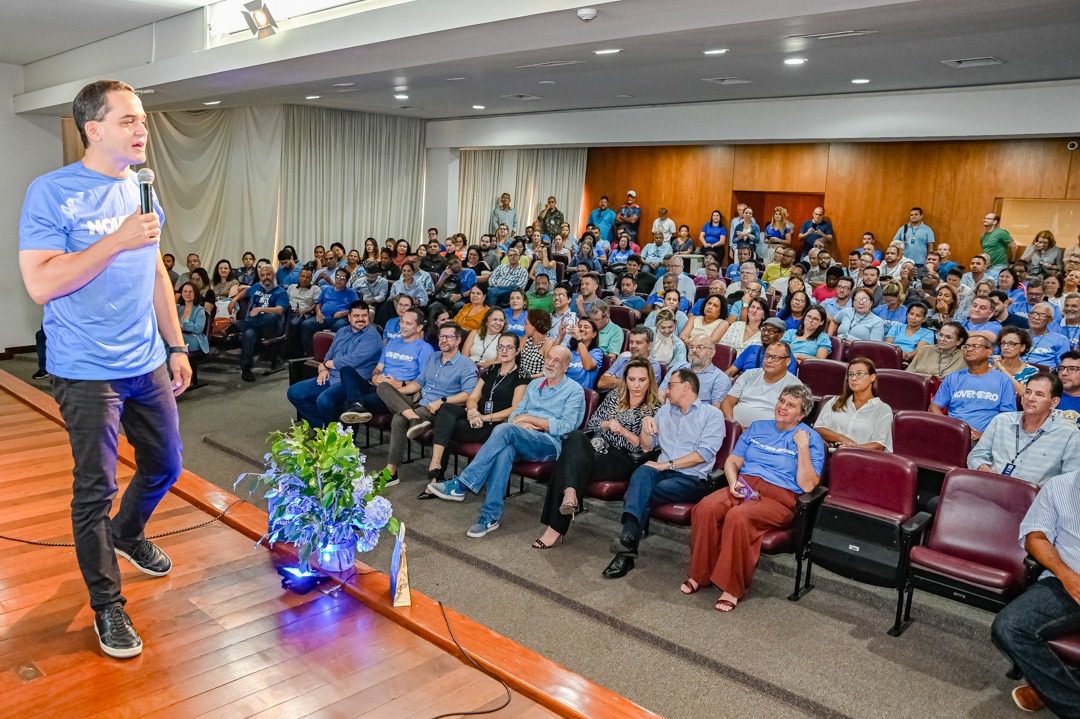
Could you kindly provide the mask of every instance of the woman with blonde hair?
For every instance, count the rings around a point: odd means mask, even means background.
[[[766,263],[774,262],[773,258],[776,248],[783,246],[791,246],[792,234],[794,230],[793,224],[789,221],[787,209],[781,206],[774,207],[772,219],[764,228],[764,238],[767,249]]]

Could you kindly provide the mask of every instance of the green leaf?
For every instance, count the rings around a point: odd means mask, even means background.
[[[397,536],[399,532],[401,523],[396,517],[391,517],[386,527],[387,531],[392,535]]]

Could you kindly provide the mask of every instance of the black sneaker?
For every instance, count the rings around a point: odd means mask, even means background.
[[[129,658],[137,656],[142,652],[143,644],[141,639],[132,625],[130,618],[121,604],[113,604],[109,608],[95,612],[94,628],[99,640],[100,647],[106,655],[116,658]]]
[[[343,412],[340,416],[340,421],[344,424],[361,424],[369,422],[372,418],[372,414],[362,403],[354,403]]]
[[[144,573],[153,576],[166,576],[172,568],[172,562],[168,555],[156,545],[146,539],[138,541],[130,550],[124,550],[118,547],[114,547],[115,554],[128,560]]]
[[[39,369],[32,374],[32,379],[37,380],[48,378],[50,376],[47,370],[43,369]]]
[[[250,368],[242,368],[241,375],[242,380],[246,382],[255,382],[255,376]]]

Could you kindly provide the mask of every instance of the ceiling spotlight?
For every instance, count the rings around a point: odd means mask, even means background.
[[[252,34],[261,39],[268,37],[276,33],[278,27],[267,5],[261,0],[253,0],[244,4],[245,9],[241,11]]]
[[[219,100],[214,100],[216,101],[207,101],[202,103],[203,105],[208,106],[214,106],[219,104],[223,101]]]
[[[307,100],[315,100],[320,99],[321,95],[309,95],[304,98]]]
[[[871,79],[861,78],[856,78],[851,80],[851,84],[867,84],[871,82]]]
[[[350,87],[355,85],[355,83],[353,82],[341,82],[339,83],[335,83],[331,86],[334,87]]]
[[[540,80],[537,84],[544,85],[552,85],[556,84],[556,81],[552,80]]]
[[[408,90],[408,87],[405,85],[397,85],[392,88],[396,92],[404,92]]]
[[[458,76],[456,77],[452,77],[446,78],[446,81],[461,81],[466,79],[467,78],[462,76]]]
[[[481,110],[486,109],[486,106],[482,105],[474,105],[471,107],[475,110]]]
[[[404,101],[409,99],[409,96],[406,94],[395,94],[394,97],[395,100]]]
[[[784,65],[796,66],[804,64],[807,62],[807,58],[795,57],[784,59]]]
[[[593,54],[600,55],[612,55],[621,52],[621,49],[617,48],[610,48],[606,49],[595,50]]]
[[[728,53],[730,49],[724,48],[718,49],[712,49],[703,51],[703,54],[708,56],[715,55],[720,55]]]

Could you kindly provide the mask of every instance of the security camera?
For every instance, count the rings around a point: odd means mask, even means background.
[[[1076,141],[1069,141],[1066,145],[1067,150],[1071,151],[1075,151],[1080,148],[1080,144]],[[579,13],[580,15],[580,10]]]
[[[577,10],[577,17],[584,22],[589,22],[597,17],[598,13],[597,9],[585,7],[587,8],[581,8]]]

